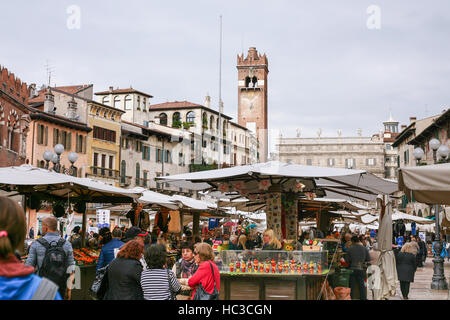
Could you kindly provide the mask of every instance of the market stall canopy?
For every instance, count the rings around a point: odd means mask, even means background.
[[[404,220],[410,222],[416,222],[416,224],[432,224],[435,222],[432,220],[421,217],[416,216],[404,213],[400,211],[396,210],[392,215],[392,219],[393,221],[400,220]]]
[[[22,194],[34,195],[38,195],[49,198],[78,199],[88,202],[107,203],[121,203],[132,202],[143,194],[133,190],[116,187],[97,181],[87,178],[80,178],[58,173],[44,169],[25,164],[17,167],[8,167],[0,168],[0,189],[11,192],[16,191]]]
[[[171,196],[166,195],[141,188],[135,188],[135,190],[140,190],[142,189],[143,195],[138,200],[138,202],[146,204],[161,206],[174,210],[180,209],[179,208],[179,206],[173,201]]]
[[[450,205],[450,163],[444,163],[446,164],[441,164],[403,168],[399,169],[399,181],[398,186],[399,190],[403,191],[410,201],[414,198],[415,201],[428,204],[433,204]]]
[[[377,177],[363,170],[355,170],[336,168],[309,166],[294,164],[288,164],[276,161],[221,169],[196,172],[155,178],[159,180],[180,187],[198,191],[202,190],[215,189],[223,192],[238,191],[241,196],[247,197],[251,201],[265,199],[258,199],[259,195],[264,192],[269,193],[270,186],[278,186],[283,191],[302,191],[313,192],[320,195],[323,190],[329,190],[338,194],[343,193],[354,198],[369,201],[374,200],[379,193],[389,194],[397,190],[397,184]]]
[[[184,196],[178,195],[173,195],[172,197],[171,195],[171,200],[176,203],[178,203],[187,208],[195,210],[215,210],[217,209],[217,205],[206,201],[200,200],[195,199]]]

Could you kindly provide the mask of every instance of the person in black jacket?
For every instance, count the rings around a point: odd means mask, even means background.
[[[104,277],[99,291],[106,290],[103,300],[143,300],[143,291],[141,285],[141,275],[143,268],[139,260],[141,259],[144,248],[142,241],[130,240],[123,246],[122,246],[115,259],[109,264],[107,271]],[[106,284],[106,289],[102,288]]]
[[[427,249],[425,244],[418,235],[416,238],[416,242],[418,243],[419,247],[419,252],[416,258],[417,263],[417,267],[424,267],[423,263],[425,262],[426,257],[427,253]]]
[[[396,263],[398,278],[400,282],[400,288],[402,293],[403,299],[407,300],[409,292],[411,282],[414,282],[414,276],[416,269],[416,258],[413,253],[415,249],[412,244],[408,242],[401,248],[400,253],[398,248],[394,250],[394,252],[396,259]]]

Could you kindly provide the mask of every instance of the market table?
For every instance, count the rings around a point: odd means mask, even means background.
[[[73,288],[71,294],[71,300],[92,300],[93,298],[89,290],[91,287],[96,275],[96,270],[97,264],[92,264],[90,265],[86,265],[78,266],[80,273],[79,283],[80,285],[80,289]]]
[[[220,296],[219,300],[317,300],[319,296],[323,283],[327,275],[330,275],[334,272],[326,270],[320,274],[250,274],[240,274],[225,272],[221,272]]]

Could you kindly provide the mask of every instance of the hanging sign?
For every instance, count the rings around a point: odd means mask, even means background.
[[[110,210],[101,209],[97,209],[96,212],[97,222],[97,226],[98,228],[109,227],[110,225]]]

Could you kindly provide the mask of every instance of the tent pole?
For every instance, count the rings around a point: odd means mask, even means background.
[[[88,210],[87,205],[85,211],[83,214],[82,224],[81,235],[82,238],[81,245],[82,248],[86,247],[86,229],[87,211]]]

